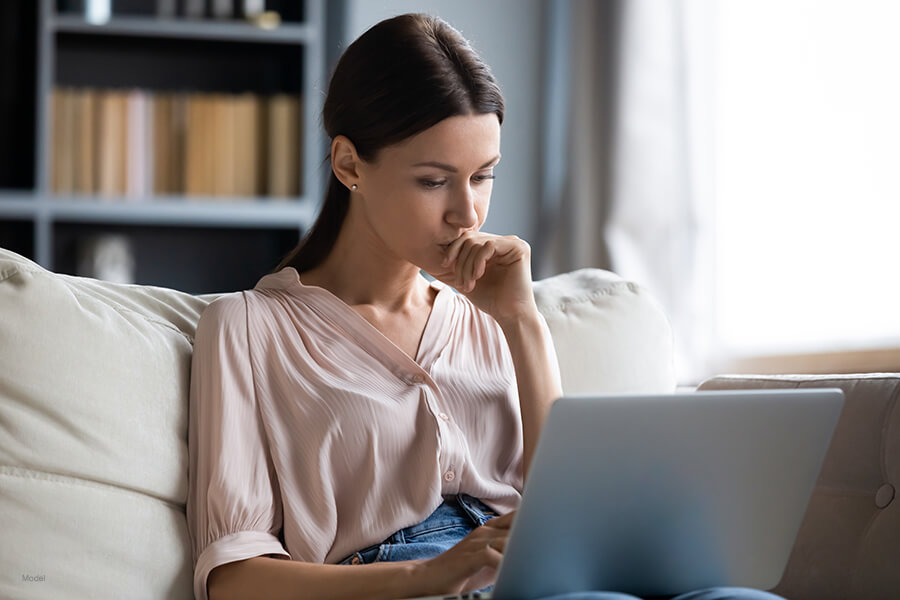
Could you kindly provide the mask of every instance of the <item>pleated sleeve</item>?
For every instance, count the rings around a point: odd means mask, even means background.
[[[282,506],[277,479],[255,394],[248,336],[247,302],[242,292],[221,297],[207,307],[198,323],[192,363],[189,416],[189,490],[187,504],[187,515],[194,567],[194,592],[196,600],[207,600],[207,577],[214,568],[223,564],[263,555],[290,558],[278,536],[282,526]]]

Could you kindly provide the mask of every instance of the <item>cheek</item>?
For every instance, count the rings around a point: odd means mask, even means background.
[[[478,216],[478,229],[480,229],[486,219],[489,210],[490,200],[490,191],[476,202],[475,209]]]

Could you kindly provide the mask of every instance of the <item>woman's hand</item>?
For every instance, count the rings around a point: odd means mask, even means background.
[[[527,315],[535,315],[537,311],[533,295],[530,260],[531,250],[527,242],[515,236],[501,236],[475,231],[469,231],[449,245],[443,265],[444,271],[432,274],[435,278],[455,288],[470,300],[480,309],[495,318],[500,324]]]
[[[515,512],[513,512],[494,518],[477,528],[451,548],[435,558],[423,561],[417,565],[418,582],[414,589],[421,589],[423,594],[432,595],[458,594],[478,590],[494,583]]]

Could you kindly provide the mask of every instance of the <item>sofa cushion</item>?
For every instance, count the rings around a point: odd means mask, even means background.
[[[0,564],[8,566],[0,572],[0,597],[60,598],[93,596],[101,590],[112,597],[189,598],[191,577],[184,508],[187,490],[187,399],[193,331],[206,300],[182,293],[153,287],[122,285],[54,274],[11,252],[0,250],[0,490]]]
[[[845,404],[783,578],[775,590],[791,600],[893,600],[900,597],[900,501],[896,494],[900,485],[900,374],[839,375],[719,376],[703,382],[698,389],[740,389],[838,387],[845,392]]]
[[[535,282],[534,291],[538,306],[548,323],[558,355],[564,393],[568,394],[633,392],[638,393],[670,393],[676,389],[672,327],[659,303],[642,287],[611,272],[597,269],[582,269]]]

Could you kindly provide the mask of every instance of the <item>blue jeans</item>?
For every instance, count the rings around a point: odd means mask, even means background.
[[[497,515],[479,500],[464,494],[446,497],[444,502],[423,522],[398,531],[382,542],[356,552],[342,560],[340,564],[368,564],[376,562],[391,562],[432,558],[448,550],[474,529]],[[784,600],[780,597],[766,592],[740,588],[714,588],[690,592],[673,597],[655,598],[651,600]],[[634,596],[619,593],[589,591],[556,595],[542,600],[640,600]],[[489,591],[490,587],[479,591]]]

